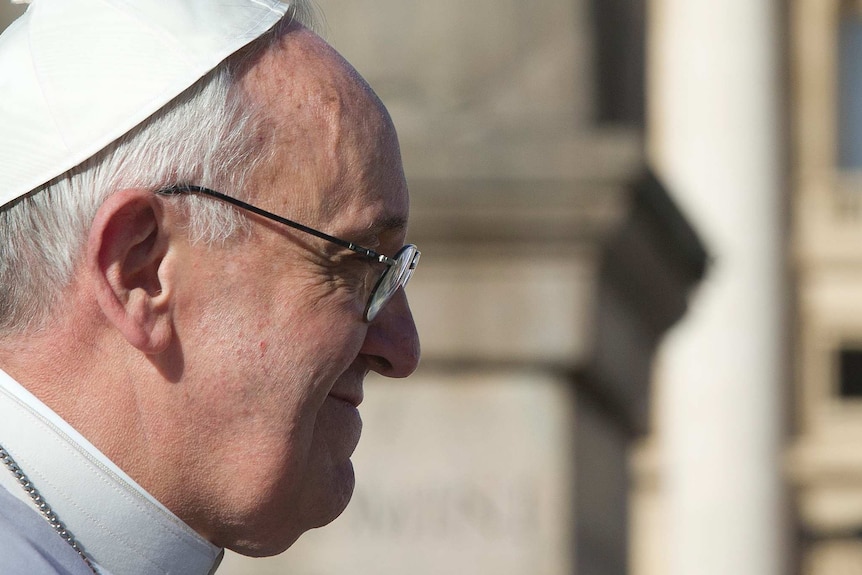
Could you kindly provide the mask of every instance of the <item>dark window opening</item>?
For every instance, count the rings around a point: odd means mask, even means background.
[[[592,0],[591,5],[595,43],[596,90],[597,121],[604,124],[619,124],[641,127],[645,122],[645,60],[646,0]]]
[[[850,398],[862,398],[862,347],[854,348],[842,348],[839,353],[839,389],[841,397]]]

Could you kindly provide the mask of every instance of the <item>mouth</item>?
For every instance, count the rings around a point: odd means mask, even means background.
[[[333,389],[328,395],[334,399],[339,400],[347,403],[356,408],[362,403],[364,395],[362,387],[360,385],[358,388],[337,390]]]
[[[364,381],[369,369],[360,369],[355,365],[339,377],[328,393],[328,396],[334,399],[342,401],[357,409],[362,402],[364,397]]]

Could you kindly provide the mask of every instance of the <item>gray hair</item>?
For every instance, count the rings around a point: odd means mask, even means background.
[[[221,190],[242,197],[247,179],[270,149],[267,126],[257,108],[235,87],[242,64],[266,49],[286,31],[293,20],[310,26],[314,21],[313,6],[302,0],[293,2],[288,15],[267,34],[225,61],[144,122],[91,158],[0,210],[0,310],[0,336],[22,333],[43,327],[70,281],[98,208],[116,190],[132,188],[160,189],[182,183],[193,183]],[[226,204],[190,194],[170,198],[183,208],[190,237],[195,242],[215,243],[227,241],[246,228],[247,220]]]

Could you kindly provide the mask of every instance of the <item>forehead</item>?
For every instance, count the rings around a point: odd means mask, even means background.
[[[249,69],[243,78],[242,85],[253,102],[262,108],[266,126],[265,144],[270,147],[271,156],[256,174],[254,186],[259,197],[297,217],[301,215],[324,223],[349,219],[354,226],[391,226],[399,220],[406,223],[408,199],[396,134],[386,109],[365,81],[338,53],[312,32],[297,26],[286,34]]]

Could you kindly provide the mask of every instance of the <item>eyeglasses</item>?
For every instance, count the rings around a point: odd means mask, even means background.
[[[409,244],[402,247],[393,258],[378,253],[372,250],[285,218],[209,188],[193,185],[181,185],[158,190],[158,194],[173,195],[188,193],[196,193],[213,197],[245,210],[335,244],[387,266],[371,292],[364,314],[365,321],[371,322],[399,289],[406,285],[417,266],[421,253],[415,245]]]

